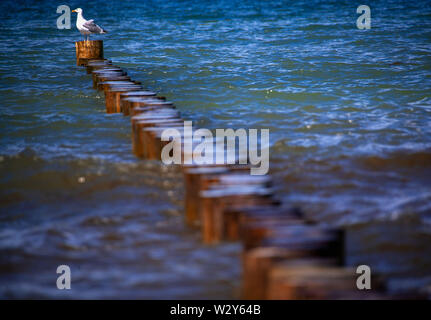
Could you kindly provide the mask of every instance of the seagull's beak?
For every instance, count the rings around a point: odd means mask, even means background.
[[[72,10],[72,12],[78,12],[76,10]]]

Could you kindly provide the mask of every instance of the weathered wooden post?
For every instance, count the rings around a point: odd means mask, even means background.
[[[86,70],[87,74],[91,74],[93,71],[103,69],[115,67],[118,68],[118,67],[112,65],[112,61],[111,60],[103,59],[93,59],[89,60],[85,66],[86,66]]]
[[[105,97],[106,113],[120,113],[120,94],[125,92],[132,91],[137,91],[142,90],[142,87],[132,82],[124,84],[120,81],[109,81],[108,87],[105,91]]]
[[[212,244],[217,243],[225,238],[225,225],[224,217],[226,208],[244,208],[263,205],[269,205],[272,200],[272,190],[258,184],[254,185],[248,185],[238,184],[228,185],[220,183],[211,187],[210,189],[201,191],[202,203],[201,213],[202,221],[202,234],[203,242],[207,244]]]
[[[276,263],[283,260],[296,258],[311,257],[322,259],[330,262],[332,266],[340,265],[343,254],[339,248],[343,247],[343,242],[342,235],[336,230],[327,229],[316,226],[309,226],[287,221],[287,223],[283,226],[278,223],[276,225],[266,226],[267,230],[263,236],[258,236],[259,240],[250,241],[250,236],[245,236],[244,240],[248,242],[244,244],[243,261],[243,293],[245,299],[261,299],[265,298],[268,281],[269,272]],[[261,223],[253,223],[254,226],[248,226],[249,229],[256,228],[260,228]]]
[[[76,53],[77,65],[80,66],[85,66],[89,60],[96,59],[103,60],[103,40],[90,40],[88,41],[79,41],[75,42]]]
[[[244,253],[242,258],[243,262],[243,279],[242,298],[247,299],[263,299],[267,296],[268,280],[268,274],[274,265],[288,259],[293,259],[298,258],[298,255],[283,248],[273,247],[258,247]]]
[[[176,109],[174,105],[167,105],[162,107],[157,105],[148,105],[144,106],[141,106],[133,107],[131,114],[133,116],[137,115],[151,111],[157,110],[168,109]],[[147,98],[143,98],[139,103],[140,103]],[[137,99],[135,98],[129,98],[127,99],[124,100],[133,99]],[[150,98],[146,99],[149,101],[152,99]],[[135,104],[137,102],[132,102],[132,104]],[[153,99],[156,100],[158,99]]]
[[[120,96],[120,111],[126,116],[130,115],[130,107],[132,102],[133,102],[132,98],[138,98],[138,99],[134,100],[135,101],[139,102],[140,100],[139,99],[150,98],[154,100],[154,99],[158,99],[156,97],[156,93],[151,91],[147,91],[143,90],[144,91],[134,91],[122,93]],[[132,99],[132,100],[126,100],[128,99]]]
[[[201,201],[200,193],[203,189],[201,185],[201,181],[205,175],[206,177],[206,181],[210,180],[207,176],[213,176],[228,172],[230,170],[224,166],[205,166],[197,166],[185,167],[184,171],[183,171],[185,187],[185,204],[184,202],[185,220],[188,226],[195,226],[201,223],[199,213],[201,209]]]
[[[301,212],[294,208],[292,209],[280,208],[275,199],[275,202],[268,206],[258,206],[250,208],[228,208],[225,212],[225,218],[226,240],[233,241],[240,240],[242,236],[241,232],[242,226],[249,225],[253,223],[269,225],[282,225],[287,223],[291,224],[304,222],[303,217]]]
[[[133,153],[138,157],[142,158],[145,154],[145,143],[142,130],[146,127],[150,126],[160,125],[165,123],[170,124],[178,123],[178,119],[176,115],[163,115],[150,117],[145,114],[139,114],[131,117],[132,127],[132,145]]]
[[[148,111],[133,117],[139,117],[140,121],[138,121],[136,129],[137,129],[137,143],[141,145],[137,148],[142,151],[141,156],[147,159],[160,159],[160,155],[157,155],[156,146],[156,137],[151,135],[149,131],[144,131],[145,123],[141,120],[152,120],[156,122],[150,127],[163,126],[173,126],[177,127],[180,122],[181,124],[180,114],[177,110],[169,108],[161,108],[154,111]]]
[[[143,128],[142,133],[144,136],[144,158],[151,160],[161,160],[161,154],[163,147],[165,144],[161,139],[163,131],[167,129],[182,129],[182,122],[178,119],[177,123],[170,124],[167,126],[160,126],[160,124],[156,125],[158,126]]]
[[[304,259],[290,261],[288,260],[273,267],[268,275],[266,296],[263,298],[270,299],[290,300],[301,299],[320,299],[357,299],[364,298],[364,293],[356,289],[356,274],[354,268],[345,268],[335,267],[322,261],[317,260]]]
[[[141,112],[136,112],[135,109],[141,107],[150,107],[149,110],[160,109],[164,108],[163,109],[167,108],[171,109],[175,109],[175,107],[172,102],[163,100],[164,98],[159,99],[159,96],[155,99],[149,99],[142,97],[140,98],[127,98],[129,99],[133,99],[129,102],[131,102],[129,106],[129,114],[134,115],[138,113],[143,113]]]
[[[127,75],[125,72],[118,68],[119,69],[101,69],[95,70],[92,72],[93,84],[93,88],[99,90],[98,85],[99,82],[105,82],[109,81],[116,80],[130,81],[131,79]]]

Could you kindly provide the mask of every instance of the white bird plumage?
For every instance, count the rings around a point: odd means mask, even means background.
[[[96,24],[95,24],[93,19],[89,20],[86,20],[83,16],[83,11],[80,7],[76,9],[71,11],[77,13],[76,27],[85,38],[85,40],[89,40],[90,33],[91,34],[103,34],[108,32],[102,28]]]

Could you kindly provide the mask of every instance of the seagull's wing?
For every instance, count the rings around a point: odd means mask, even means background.
[[[96,24],[95,24],[93,19],[87,21],[82,25],[91,32],[94,33],[102,33],[106,32],[105,30]]]

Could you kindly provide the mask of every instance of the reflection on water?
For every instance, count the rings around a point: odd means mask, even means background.
[[[129,71],[132,77],[175,102],[184,115],[198,126],[213,128],[269,128],[271,133],[271,168],[279,197],[287,204],[302,206],[307,215],[323,222],[348,227],[348,262],[353,265],[361,262],[392,276],[391,288],[423,287],[430,283],[431,153],[431,65],[430,60],[431,8],[426,0],[407,3],[400,1],[378,2],[372,6],[372,30],[356,30],[356,5],[350,2],[286,1],[261,2],[257,1],[177,2],[94,1],[83,11],[111,32],[105,38],[105,55]],[[0,3],[0,73],[1,115],[0,174],[0,297],[58,297],[59,292],[53,289],[56,265],[69,263],[73,270],[73,285],[81,290],[68,294],[72,297],[195,298],[235,298],[239,277],[239,248],[234,243],[208,248],[200,244],[199,236],[182,224],[182,178],[175,169],[136,160],[131,153],[129,120],[121,116],[104,114],[103,98],[92,90],[90,78],[79,68],[75,67],[73,41],[79,38],[77,30],[55,30],[56,8],[53,4],[28,1],[18,9],[12,0]]]

